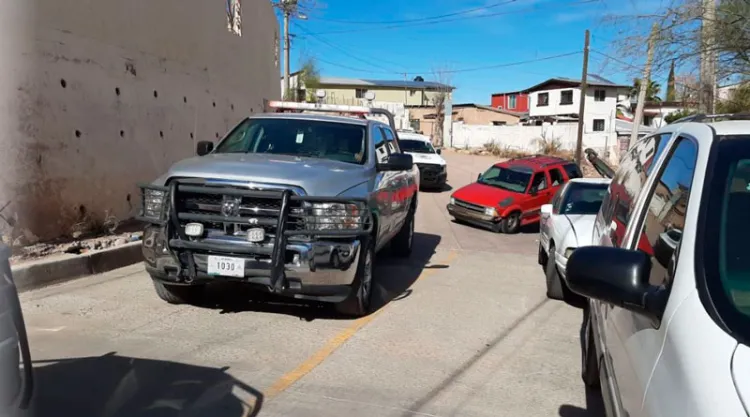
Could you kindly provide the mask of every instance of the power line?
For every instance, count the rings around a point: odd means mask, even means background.
[[[528,60],[497,64],[482,66],[465,68],[453,70],[445,70],[440,72],[450,74],[472,72],[509,67],[516,66],[562,58],[577,55],[582,53],[582,51],[575,51],[572,52],[537,58]],[[386,73],[404,75],[418,75],[432,72],[432,70],[416,71],[394,71],[390,72],[372,71],[360,68],[348,67],[342,64],[335,63],[321,59],[315,58],[323,62],[357,71],[377,73]]]
[[[455,16],[474,13],[495,8],[504,5],[515,3],[519,0],[506,0],[503,1],[483,6],[460,10],[458,11],[445,14],[419,18],[384,21],[364,21],[344,20],[321,18],[315,18],[317,20],[336,23],[349,24],[380,25],[411,23],[436,20]]]
[[[422,26],[474,19],[480,19],[504,15],[521,14],[540,11],[548,11],[557,8],[566,8],[573,6],[597,2],[600,0],[580,0],[564,4],[559,4],[555,6],[548,6],[543,9],[533,6],[528,9],[511,11],[499,12],[476,15],[463,16],[440,20],[436,20],[425,22],[420,22],[401,24],[388,25],[384,26],[363,28],[338,30],[319,32],[313,33],[316,35],[352,33],[383,30]]]
[[[397,72],[383,66],[360,57],[356,55],[342,47],[332,43],[323,38],[312,33],[297,23],[293,23],[294,26],[301,31],[317,41],[334,49],[336,49],[342,52],[351,58],[361,62],[365,64],[374,66],[393,73]],[[403,71],[399,72],[403,74]]]

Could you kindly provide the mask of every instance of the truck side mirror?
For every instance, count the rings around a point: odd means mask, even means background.
[[[482,174],[480,174],[482,173],[478,174],[477,179],[477,181],[480,181],[482,178]]]
[[[436,153],[439,155],[441,155],[441,150],[439,147],[437,150],[436,148]]]
[[[203,156],[209,154],[214,149],[214,145],[213,142],[209,141],[200,141],[197,143],[197,147],[196,152],[198,156]]]

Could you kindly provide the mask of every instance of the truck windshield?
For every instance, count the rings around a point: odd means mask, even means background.
[[[571,182],[567,191],[560,209],[561,214],[575,215],[594,214],[598,213],[609,185],[605,183],[587,183]]]
[[[703,226],[705,241],[697,244],[696,253],[702,249],[705,255],[701,257],[696,255],[696,260],[703,258],[705,269],[697,264],[697,270],[704,269],[705,273],[705,285],[708,290],[711,300],[722,320],[730,331],[746,341],[750,340],[750,253],[747,249],[747,241],[750,234],[750,135],[724,137],[716,143],[717,157],[713,165],[708,167],[707,172],[713,172],[713,179],[705,185],[705,192],[708,196],[708,204],[704,206],[705,214],[699,217],[706,219]]]
[[[525,170],[521,167],[507,168],[509,167],[492,166],[483,174],[478,181],[479,183],[519,193],[524,193],[531,178],[532,170]]]
[[[304,157],[327,159],[356,164],[364,164],[366,156],[366,126],[352,123],[342,123],[314,120],[287,118],[283,119],[277,118],[248,118],[243,121],[222,141],[218,144],[213,153],[259,153],[289,155]]]
[[[430,143],[423,141],[407,139],[400,139],[399,144],[403,152],[421,153],[428,154],[434,154],[435,150]]]

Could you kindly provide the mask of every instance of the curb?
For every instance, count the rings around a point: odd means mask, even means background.
[[[94,251],[80,255],[66,255],[55,259],[33,262],[12,267],[13,278],[19,292],[26,291],[106,272],[141,262],[142,258],[141,247],[142,241],[137,241],[113,248]]]

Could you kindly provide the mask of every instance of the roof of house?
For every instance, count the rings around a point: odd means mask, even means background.
[[[546,85],[554,83],[557,84],[567,84],[571,86],[577,86],[581,84],[581,80],[563,77],[555,77],[544,81],[538,84],[523,90],[521,92],[527,93],[539,90]],[[633,88],[629,85],[619,84],[595,74],[588,74],[587,79],[587,85],[594,86],[604,86],[622,88]]]
[[[511,94],[521,94],[525,92],[522,90],[513,90],[515,91],[510,91],[495,93],[491,94],[491,96],[495,96]]]
[[[448,89],[453,90],[455,87],[445,84],[437,82],[425,81],[424,82],[403,80],[381,80],[363,79],[332,77],[320,77],[319,81],[319,85],[323,86],[330,85],[341,85],[352,86],[396,88],[415,89]]]
[[[510,115],[520,117],[526,114],[523,113],[514,112],[502,109],[494,108],[490,106],[473,103],[463,103],[461,104],[453,104],[451,108],[462,108],[473,107],[479,109]]]

